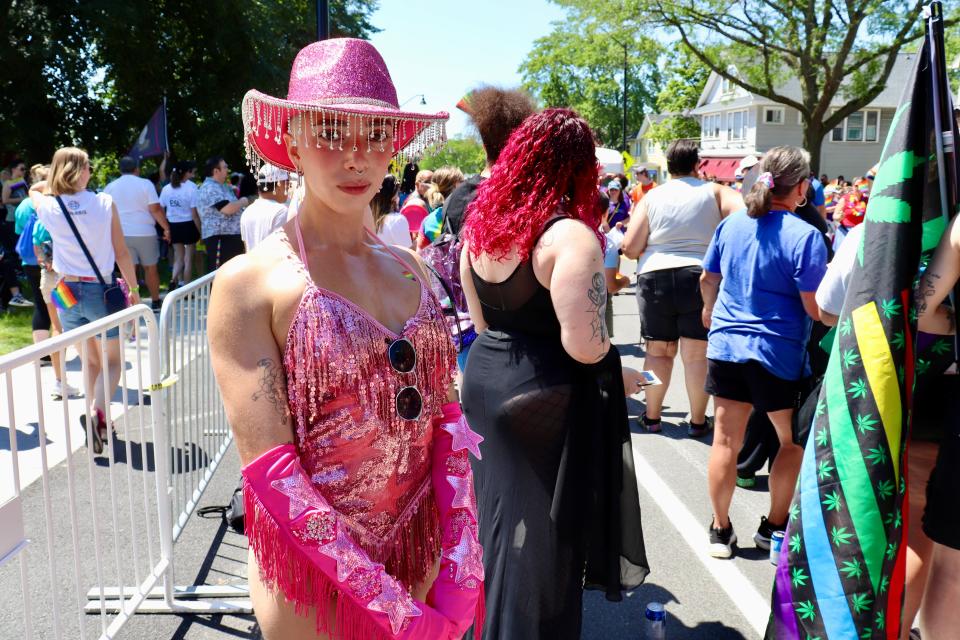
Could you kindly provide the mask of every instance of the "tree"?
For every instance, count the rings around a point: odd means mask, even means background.
[[[449,139],[443,149],[438,153],[432,154],[428,153],[419,163],[420,168],[424,170],[434,170],[440,167],[447,166],[457,167],[466,175],[478,173],[483,170],[486,163],[486,155],[481,143],[473,137],[458,137]]]
[[[710,70],[753,93],[798,110],[804,121],[804,146],[810,151],[813,170],[818,171],[822,138],[849,115],[863,108],[883,90],[899,53],[923,35],[922,7],[927,0],[674,0],[625,0],[618,7],[592,0],[555,0],[560,5],[577,8],[586,19],[602,25],[614,18],[636,29],[663,28],[676,35],[679,41]],[[784,94],[784,80],[792,75],[800,81],[800,99]],[[944,11],[947,16],[958,4],[957,0],[945,0]]]
[[[14,3],[0,1],[0,60],[17,60],[0,79],[0,149],[26,154],[31,161],[49,158],[56,147],[68,143],[86,147],[93,154],[120,155],[128,150],[137,133],[166,95],[170,142],[175,156],[202,161],[212,155],[224,155],[237,169],[245,164],[239,108],[242,95],[251,88],[285,96],[290,64],[297,51],[316,37],[314,0],[277,0],[267,3],[189,2],[185,0],[133,0],[121,3],[110,0],[24,0]],[[378,30],[369,22],[378,0],[347,0],[330,4],[331,34],[365,37]]]
[[[698,138],[700,134],[700,126],[696,119],[686,114],[691,109],[695,108],[710,73],[709,69],[688,51],[681,49],[677,60],[668,71],[669,79],[657,97],[656,109],[658,113],[665,117],[658,122],[652,122],[646,136],[665,148],[671,141],[686,138]]]
[[[577,3],[558,2],[569,9],[565,21],[556,24],[550,34],[537,40],[520,68],[525,87],[546,107],[571,107],[589,122],[605,145],[624,149],[623,130],[623,76],[625,49],[627,61],[627,106],[626,133],[628,137],[634,135],[642,122],[643,114],[653,109],[660,88],[661,76],[659,61],[661,49],[654,39],[635,35],[635,31],[584,20],[597,1]],[[620,25],[618,20],[608,24]]]

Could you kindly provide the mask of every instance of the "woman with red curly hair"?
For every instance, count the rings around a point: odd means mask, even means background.
[[[619,354],[610,344],[605,319],[606,298],[594,138],[588,124],[569,109],[551,109],[529,117],[514,131],[468,212],[461,269],[464,292],[479,335],[471,349],[464,375],[462,398],[464,413],[472,429],[484,437],[484,461],[474,464],[481,542],[484,552],[487,615],[483,638],[534,640],[580,638],[582,586],[604,589],[611,600],[620,600],[622,590],[636,587],[648,573],[642,538],[636,483],[623,483],[624,462],[631,463],[624,385],[633,393],[640,390],[638,372],[621,368]]]

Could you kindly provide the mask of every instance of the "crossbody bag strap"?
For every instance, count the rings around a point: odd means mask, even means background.
[[[107,286],[106,282],[82,238],[71,216],[59,195],[54,196],[63,213],[85,256],[96,274],[99,281],[103,286]]]

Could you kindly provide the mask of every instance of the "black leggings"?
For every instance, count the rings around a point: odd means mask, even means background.
[[[34,265],[24,265],[23,267],[31,288],[34,300],[34,304],[32,320],[32,330],[37,331],[44,330],[49,331],[51,327],[51,321],[48,309],[42,298],[40,280],[42,267]]]

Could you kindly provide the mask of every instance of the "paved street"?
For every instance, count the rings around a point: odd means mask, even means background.
[[[731,514],[744,548],[733,562],[716,560],[705,557],[706,526],[711,514],[706,487],[706,462],[710,442],[687,439],[679,423],[688,412],[682,384],[674,384],[668,393],[663,434],[644,434],[634,427],[634,449],[643,515],[644,535],[652,570],[647,582],[619,603],[607,603],[599,592],[585,595],[583,635],[584,640],[643,639],[643,610],[650,600],[666,604],[669,639],[759,639],[766,621],[773,570],[766,553],[753,548],[751,536],[767,506],[766,491],[737,491]],[[242,584],[245,573],[246,539],[228,529],[219,516],[205,519],[193,515],[176,545],[176,584]],[[120,637],[133,639],[184,638],[199,640],[230,637],[259,638],[253,616],[216,615],[210,616],[135,615]],[[640,367],[643,355],[636,343],[639,332],[633,288],[614,298],[616,338],[626,365]],[[0,568],[0,638],[21,637],[21,625],[18,562]],[[235,450],[230,449],[199,505],[226,505],[240,475]],[[37,481],[22,492],[28,528],[41,520],[43,488]],[[34,613],[38,619],[49,620],[44,611],[50,600],[48,587],[37,575],[32,592]],[[67,489],[65,467],[62,463],[51,474],[50,493],[55,504],[64,504]],[[134,473],[147,474],[152,482],[153,467],[148,455],[135,456],[131,463]],[[95,637],[100,629],[99,616],[89,615],[83,617],[87,637]],[[86,457],[82,449],[75,454],[80,472],[78,487],[86,489]],[[30,545],[33,562],[40,562],[47,547],[41,536]],[[69,549],[70,529],[56,530],[54,548]],[[117,540],[122,544],[133,535],[129,520],[120,519]],[[86,562],[82,591],[93,585],[92,565]],[[641,412],[642,402],[630,400],[630,413],[633,419]],[[65,618],[76,626],[77,617],[68,607]],[[682,369],[678,360],[673,379],[682,381]],[[135,450],[150,450],[151,443],[135,443]],[[126,417],[118,422],[118,432],[123,435]],[[66,597],[60,606],[76,604]],[[760,476],[759,488],[765,487],[765,476]],[[95,466],[94,473],[103,474],[105,470]],[[42,563],[31,566],[42,573]],[[623,272],[631,270],[625,260]]]

